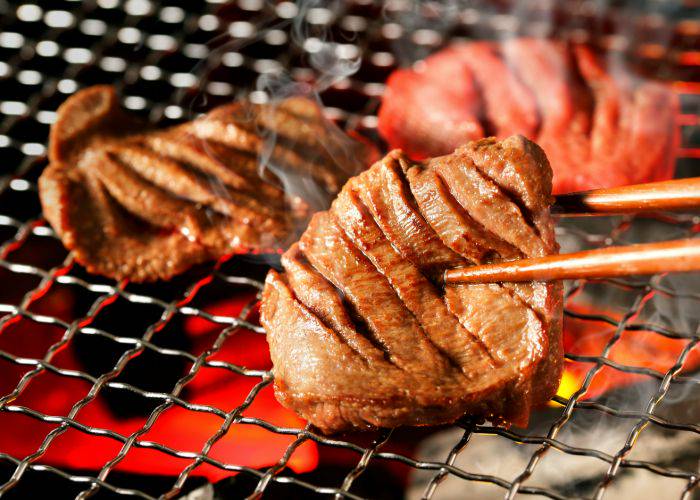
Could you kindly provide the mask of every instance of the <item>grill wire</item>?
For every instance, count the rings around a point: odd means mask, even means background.
[[[14,457],[0,448],[0,461],[13,466],[15,471],[0,484],[0,494],[10,491],[26,478],[28,471],[59,476],[84,488],[78,498],[87,498],[100,491],[152,499],[151,493],[114,484],[112,471],[135,448],[147,449],[189,461],[164,496],[175,497],[200,464],[252,476],[258,480],[253,497],[260,497],[273,482],[335,497],[360,498],[351,488],[372,461],[391,461],[433,474],[424,495],[431,498],[446,477],[462,478],[466,492],[472,480],[499,486],[507,497],[525,493],[565,499],[561,491],[527,484],[543,457],[551,450],[597,459],[608,468],[594,490],[600,498],[624,469],[643,469],[653,474],[684,481],[681,497],[688,499],[700,480],[699,473],[628,457],[638,438],[648,425],[698,436],[700,425],[681,423],[654,413],[674,384],[699,385],[700,379],[680,373],[686,359],[700,341],[698,331],[682,331],[671,326],[636,321],[651,292],[700,305],[700,289],[690,293],[673,291],[659,275],[647,281],[604,280],[602,285],[635,298],[621,320],[602,314],[584,314],[567,307],[566,314],[583,322],[606,323],[616,330],[598,357],[567,354],[567,362],[591,364],[583,385],[568,398],[554,397],[561,412],[547,433],[534,435],[464,420],[458,423],[464,434],[442,462],[423,461],[385,449],[393,434],[381,430],[369,447],[316,434],[312,428],[285,428],[244,413],[259,393],[272,382],[271,373],[211,359],[242,327],[264,335],[262,328],[248,319],[255,302],[249,303],[237,317],[214,315],[191,304],[213,281],[231,287],[231,294],[261,289],[261,282],[231,271],[224,263],[216,263],[171,301],[133,290],[127,283],[115,283],[79,273],[70,255],[50,270],[13,260],[12,255],[33,240],[55,245],[56,236],[41,217],[37,196],[36,178],[46,164],[44,144],[57,105],[78,88],[103,81],[118,84],[126,106],[164,124],[187,117],[201,105],[212,106],[252,88],[259,73],[289,67],[295,77],[305,77],[304,60],[278,36],[250,40],[263,24],[288,33],[295,10],[288,2],[273,6],[250,0],[227,6],[221,18],[211,15],[222,7],[210,3],[101,0],[96,2],[52,1],[19,12],[16,5],[0,1],[0,90],[0,237],[0,267],[7,279],[2,288],[27,275],[40,281],[16,303],[0,303],[0,332],[19,319],[60,328],[65,334],[39,359],[25,358],[0,349],[0,359],[29,369],[12,392],[0,396],[0,413],[17,413],[54,426],[33,455]],[[356,75],[321,93],[330,116],[343,124],[372,135],[376,122],[374,114],[385,76],[397,64],[389,48],[397,25],[391,26],[371,2],[357,1],[340,14],[319,7],[308,13],[308,37],[317,29],[345,37],[347,44],[359,48],[367,62]],[[212,447],[234,427],[243,423],[295,438],[277,464],[262,471],[209,457]],[[537,445],[524,470],[513,479],[471,472],[453,465],[457,456],[476,434],[497,435],[517,443]],[[129,435],[82,424],[76,416],[104,390],[126,391],[159,402],[141,428]],[[55,439],[69,430],[116,441],[122,449],[95,474],[81,475],[42,463],[42,457]],[[344,448],[357,454],[357,464],[336,487],[315,485],[285,474],[285,468],[295,450],[309,439],[322,447]],[[154,425],[161,414],[173,407],[220,417],[220,428],[196,454],[142,438]],[[617,363],[608,356],[624,333],[642,330],[686,343],[675,364],[666,373]],[[596,449],[574,447],[556,438],[575,413],[597,412],[633,422],[624,445],[613,455]],[[220,369],[258,381],[242,404],[231,411],[186,401],[180,394],[203,367]],[[582,397],[596,375],[604,369],[645,375],[659,384],[642,411],[629,411]],[[92,385],[87,395],[74,404],[66,416],[52,415],[14,403],[34,379],[43,373],[85,381]],[[147,351],[183,360],[192,366],[169,393],[151,391],[116,380],[130,362]],[[99,376],[54,365],[52,359],[80,336],[96,336],[129,348]],[[203,318],[224,328],[215,342],[201,354],[159,346],[152,338],[177,315]],[[145,304],[159,308],[161,317],[147,328],[141,339],[123,336],[90,325],[94,318],[118,299],[132,306]],[[75,287],[97,295],[85,316],[67,320],[31,311],[32,307],[48,290],[61,286]],[[582,229],[574,224],[559,227],[560,234],[582,248],[626,243],[638,221],[622,217],[603,230]],[[655,222],[669,227],[675,237],[692,237],[700,220],[676,214]],[[426,52],[441,42],[439,33],[420,28],[411,42]],[[567,305],[590,284],[581,279],[567,289]],[[466,31],[489,20],[466,16],[459,22]],[[509,25],[503,14],[490,19],[497,28]],[[266,59],[255,56],[264,44]],[[687,86],[691,99],[698,87]],[[605,43],[616,45],[612,34]]]

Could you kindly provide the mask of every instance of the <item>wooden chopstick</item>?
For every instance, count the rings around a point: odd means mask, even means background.
[[[445,272],[444,278],[445,284],[534,281],[545,281],[565,279],[617,277],[621,276],[654,274],[662,272],[675,272],[700,271],[700,238],[698,239],[686,239],[597,249],[567,254],[520,260],[471,267],[450,269]]]
[[[552,213],[564,216],[577,216],[631,213],[661,211],[686,210],[700,209],[700,177],[697,177],[602,189],[561,195],[557,196],[555,204],[552,208]]]

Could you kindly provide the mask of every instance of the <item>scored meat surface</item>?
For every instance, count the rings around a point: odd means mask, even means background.
[[[372,426],[424,425],[451,422],[466,413],[526,425],[531,408],[550,399],[558,387],[563,359],[561,336],[562,292],[561,283],[514,283],[442,286],[441,277],[447,268],[558,253],[549,212],[551,201],[551,169],[541,148],[519,135],[501,141],[485,139],[464,145],[452,154],[423,161],[413,161],[400,151],[394,151],[363,173],[349,180],[328,211],[316,213],[299,241],[282,256],[283,273],[271,269],[264,288],[261,315],[271,353],[277,398],[326,433]]]
[[[454,44],[432,55],[416,68],[399,69],[390,75],[379,112],[378,129],[391,148],[400,148],[413,158],[419,159],[448,153],[469,141],[491,135],[501,138],[520,133],[538,143],[546,153],[553,168],[553,190],[554,194],[661,180],[672,177],[679,136],[676,121],[679,105],[677,97],[669,85],[634,77],[617,64],[609,64],[587,46],[542,39],[519,38],[498,43],[481,41]]]
[[[325,208],[350,176],[361,171],[371,160],[372,149],[349,138],[324,120],[316,102],[302,97],[292,97],[274,105],[255,105],[242,101],[216,108],[203,117],[167,129],[153,130],[119,108],[117,96],[110,86],[96,86],[78,92],[61,106],[50,136],[49,164],[38,182],[44,215],[78,261],[90,271],[111,277],[143,281],[168,278],[198,263],[237,251],[272,251],[285,248],[298,237],[314,211]]]

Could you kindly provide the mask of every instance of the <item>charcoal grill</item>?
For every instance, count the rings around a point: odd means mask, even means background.
[[[15,414],[50,425],[32,454],[14,457],[0,441],[0,494],[11,494],[37,478],[56,477],[79,498],[105,494],[146,498],[178,496],[203,465],[253,480],[252,497],[262,497],[272,486],[326,496],[362,498],[353,486],[373,463],[392,463],[411,471],[430,472],[423,496],[438,496],[445,478],[461,478],[466,495],[475,482],[491,484],[509,499],[520,493],[567,499],[571,494],[530,481],[546,454],[558,453],[601,461],[606,472],[585,490],[598,499],[628,470],[642,470],[677,481],[673,496],[690,499],[700,480],[698,469],[678,467],[668,461],[635,459],[632,453],[641,434],[651,425],[695,437],[700,433],[697,421],[658,412],[668,394],[681,387],[687,393],[700,386],[700,379],[683,369],[700,341],[697,324],[662,314],[645,313],[658,300],[682,305],[680,312],[700,308],[700,285],[688,279],[684,287],[662,275],[645,280],[577,281],[568,286],[566,316],[584,324],[607,325],[614,331],[595,355],[567,354],[567,365],[588,367],[582,382],[550,403],[555,414],[544,431],[506,429],[465,419],[456,425],[463,431],[441,461],[427,461],[391,447],[397,432],[378,431],[360,445],[355,437],[324,438],[309,427],[285,427],[245,412],[272,382],[271,373],[214,358],[226,343],[236,343],[241,329],[265,334],[254,318],[255,298],[234,315],[214,313],[199,305],[213,287],[231,297],[260,290],[262,272],[249,272],[261,262],[231,259],[207,266],[176,280],[176,285],[136,285],[109,281],[87,274],[62,249],[50,227],[41,218],[36,181],[44,165],[47,133],[58,105],[78,88],[101,82],[118,84],[126,107],[160,123],[179,121],[240,94],[262,102],[269,96],[255,85],[258,75],[286,71],[299,80],[314,81],[308,55],[330,39],[351,57],[362,54],[363,61],[358,72],[320,91],[330,119],[377,140],[375,112],[387,73],[407,59],[423,56],[453,37],[495,37],[505,33],[556,34],[578,37],[623,55],[641,72],[669,79],[682,97],[682,145],[677,166],[677,176],[699,175],[700,29],[692,1],[627,3],[611,1],[601,17],[600,2],[519,2],[515,12],[509,3],[467,2],[455,11],[455,4],[390,2],[383,6],[365,0],[329,5],[317,2],[300,9],[290,2],[271,4],[261,0],[241,0],[237,3],[117,0],[78,1],[56,0],[24,5],[0,0],[0,335],[19,320],[55,328],[62,333],[41,355],[31,357],[0,349],[0,362],[26,369],[14,388],[0,395],[0,416]],[[572,248],[595,247],[653,238],[693,236],[700,228],[700,218],[680,214],[641,219],[630,217],[560,224],[559,238]],[[225,435],[246,424],[292,438],[277,462],[263,469],[212,457],[210,452]],[[477,435],[496,435],[516,443],[533,445],[533,451],[519,475],[507,478],[454,464],[457,457]],[[128,394],[155,402],[141,426],[128,434],[81,422],[81,412],[105,391]],[[218,430],[195,452],[150,440],[147,434],[170,408],[219,419]],[[42,461],[52,446],[67,431],[113,441],[118,448],[98,471],[84,472]],[[343,449],[356,458],[343,479],[334,485],[316,484],[291,473],[286,465],[301,446],[310,440],[321,449]],[[576,415],[601,414],[630,422],[625,442],[614,452],[568,444],[557,437]],[[621,363],[610,356],[623,337],[641,332],[681,342],[680,356],[664,371]],[[204,368],[253,379],[250,393],[234,395],[242,404],[230,409],[189,402],[182,393]],[[181,459],[181,473],[158,492],[115,480],[115,469],[139,449],[151,450],[156,457]],[[634,374],[655,385],[636,410],[623,409],[612,400],[584,398],[595,379],[611,373]],[[23,404],[21,397],[39,378],[50,375],[59,385],[75,379],[85,382],[90,390],[75,394],[68,412],[57,416]],[[161,343],[157,335],[177,317],[203,318],[222,330],[202,352]],[[149,390],[145,373],[125,383],[119,375],[149,353],[186,363],[187,369],[168,391]],[[88,337],[101,339],[119,355],[90,369],[67,369],[54,362],[68,347]],[[35,306],[53,291],[63,286],[92,297],[82,314],[45,314]],[[120,302],[127,326],[145,304],[159,311],[152,322],[128,335],[95,321]],[[575,305],[585,293],[617,301],[619,314],[582,310]],[[635,393],[635,384],[617,388],[617,393]],[[1,428],[0,433],[22,433],[22,429]]]

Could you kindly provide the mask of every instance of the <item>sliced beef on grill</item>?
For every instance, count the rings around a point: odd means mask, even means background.
[[[557,244],[539,236],[552,233],[551,220],[544,216],[552,199],[545,180],[541,186],[527,176],[547,174],[548,164],[537,148],[519,137],[500,143],[484,140],[443,157],[416,163],[396,150],[365,172],[349,180],[328,211],[316,214],[299,242],[283,256],[284,273],[270,272],[263,294],[261,317],[270,345],[277,398],[325,432],[376,426],[418,425],[450,422],[465,413],[526,425],[530,409],[552,397],[561,374],[561,287],[543,283],[519,284],[462,285],[445,287],[435,277],[449,267],[532,254],[545,255],[558,252]],[[489,150],[497,165],[474,167],[467,152]],[[467,165],[479,177],[440,175],[439,170]],[[505,225],[498,213],[507,205],[520,218]],[[481,202],[478,218],[490,227],[486,228],[467,212],[474,202]],[[514,147],[525,164],[505,165],[518,160],[517,154],[502,154]],[[515,235],[522,251],[506,241]],[[532,223],[537,212],[540,228]]]
[[[211,141],[197,138],[187,132],[187,124],[165,133],[148,134],[141,139],[149,148],[160,155],[175,161],[180,166],[194,173],[208,185],[207,189],[226,194],[230,201],[240,198],[237,204],[264,213],[274,209],[276,216],[292,220],[297,219],[304,220],[310,217],[310,210],[308,204],[298,196],[288,195],[281,189],[282,183],[271,173],[261,169],[257,156],[246,152],[234,150]]]
[[[675,117],[679,112],[677,98],[661,83],[648,81],[639,84],[624,74],[609,74],[598,57],[586,46],[577,46],[575,52],[579,71],[595,94],[595,107],[592,119],[590,154],[593,173],[617,183],[638,183],[664,179],[672,176],[675,161],[674,151],[678,146],[678,135]]]
[[[536,140],[546,152],[550,160],[560,174],[557,179],[559,192],[575,191],[586,176],[589,159],[589,143],[588,136],[591,126],[591,98],[588,88],[580,81],[572,55],[565,43],[535,39],[514,39],[503,44],[503,52],[508,63],[521,80],[530,87],[535,95],[541,112],[541,127]],[[588,175],[596,176],[595,171]]]
[[[539,113],[534,95],[513,73],[501,56],[497,46],[490,42],[472,42],[459,44],[453,47],[459,63],[464,64],[472,73],[483,102],[480,116],[488,131],[487,135],[492,134],[501,137],[508,137],[514,134],[520,134],[529,137],[535,137],[539,127]],[[435,78],[444,78],[444,75],[434,74]]]
[[[477,169],[469,156],[458,149],[454,154],[429,160],[429,168],[437,173],[447,186],[452,196],[473,219],[491,233],[498,234],[503,240],[517,248],[524,254],[531,257],[544,255],[546,251],[543,241],[537,237],[537,230],[528,223],[519,207],[490,179]]]
[[[419,165],[413,165],[405,172],[413,194],[423,216],[439,236],[445,245],[471,262],[489,262],[498,258],[511,259],[521,255],[517,248],[499,238],[474,220],[451,194],[446,184],[433,169],[426,169]]]
[[[384,351],[375,345],[358,331],[356,325],[345,307],[341,296],[332,284],[321,274],[311,266],[301,252],[297,242],[282,256],[282,263],[290,272],[284,275],[300,301],[333,331],[368,363],[391,368],[391,364],[384,358]]]
[[[248,224],[252,221],[259,221],[262,225],[257,230],[267,233],[275,240],[283,239],[285,233],[291,231],[294,223],[290,212],[283,203],[282,193],[277,190],[278,196],[275,204],[275,196],[270,200],[261,198],[247,189],[232,189],[215,177],[207,174],[197,163],[188,163],[175,160],[138,145],[138,144],[106,148],[107,154],[139,176],[146,182],[168,193],[173,197],[188,203],[190,209],[196,206],[207,208],[214,212]]]
[[[624,159],[625,171],[629,173],[633,183],[663,180],[673,177],[675,170],[676,153],[681,144],[680,129],[675,118],[680,114],[680,103],[677,95],[672,93],[663,85],[657,82],[646,82],[634,93],[634,103],[631,121],[632,125],[631,137],[628,142],[627,153]],[[638,154],[643,150],[645,154]]]
[[[314,209],[328,205],[330,198],[351,174],[359,172],[372,153],[368,147],[343,135],[332,125],[325,122],[315,102],[300,97],[275,105],[254,105],[242,102],[218,108],[202,118],[164,130],[152,130],[120,109],[114,89],[99,85],[79,92],[61,106],[50,135],[49,165],[38,182],[44,214],[68,248],[74,251],[77,260],[91,271],[113,277],[142,281],[168,278],[198,263],[240,251],[272,251],[288,246],[302,230]],[[266,171],[260,157],[268,147],[273,151],[274,171]],[[326,139],[337,148],[347,149],[337,162],[323,144]],[[295,182],[304,188],[294,192]],[[93,209],[82,209],[83,203]],[[100,237],[95,234],[103,227]]]
[[[553,200],[551,196],[552,184],[551,168],[544,152],[538,145],[520,136],[512,136],[501,141],[486,139],[474,142],[460,149],[469,156],[480,171],[494,182],[518,207],[525,219],[532,222],[542,242],[545,253],[558,253],[558,246],[555,240],[554,225],[549,212],[549,207]],[[536,370],[540,373],[531,379],[537,382],[532,389],[534,401],[542,400],[557,390],[559,375],[562,371],[563,347],[560,332],[562,326],[556,323],[560,320],[558,316],[552,317],[547,311],[561,310],[562,290],[562,283],[534,283],[505,283],[501,287],[508,291],[515,301],[522,301],[534,311],[542,323],[544,333],[547,338],[548,351]]]
[[[279,384],[287,384],[299,388],[299,392],[305,394],[350,394],[358,398],[364,394],[371,398],[391,398],[393,393],[397,393],[401,390],[393,385],[392,379],[400,381],[405,378],[405,372],[379,359],[370,364],[360,356],[331,328],[299,300],[284,276],[273,271],[268,275],[266,292],[270,305],[266,312],[268,320],[273,327],[288,329],[288,337],[269,339],[275,363],[281,367],[278,372]],[[353,379],[354,373],[365,371],[382,371],[389,376],[385,379]],[[328,371],[339,371],[342,376],[329,378]],[[294,400],[295,394],[290,394],[290,401]]]
[[[389,283],[407,310],[404,314],[414,316],[429,340],[450,363],[469,377],[477,367],[485,369],[492,367],[489,351],[480,344],[481,339],[460,325],[454,315],[450,314],[438,290],[420,271],[418,267],[395,250],[392,246],[393,240],[388,239],[374,221],[355,193],[351,182],[339,195],[333,204],[333,211],[340,225],[356,247],[362,251]]]
[[[432,271],[462,264],[462,260],[458,254],[442,245],[438,236],[425,220],[410,192],[410,188],[403,174],[403,168],[408,168],[405,157],[396,150],[388,155],[373,168],[360,175],[355,181],[356,185],[355,191],[393,245],[415,265],[430,275]]]
[[[349,176],[358,172],[357,160],[368,161],[371,157],[366,147],[358,142],[350,141],[332,125],[324,123],[320,112],[308,99],[292,98],[292,103],[284,102],[274,107],[244,103],[235,103],[217,108],[205,116],[190,123],[189,131],[197,137],[265,157],[268,162],[266,166],[277,177],[284,182],[305,182],[308,177],[316,181],[325,194],[335,194]],[[305,104],[310,110],[304,113],[299,111]],[[329,163],[335,166],[335,171],[328,168]]]
[[[531,219],[545,245],[552,246],[556,245],[549,212],[549,206],[553,201],[550,194],[552,190],[552,172],[545,154],[539,146],[520,135],[515,135],[499,142],[492,138],[472,143],[463,149],[478,169],[495,183],[507,195],[512,199],[526,217]]]
[[[547,354],[549,340],[546,333],[546,324],[539,320],[535,312],[524,303],[513,296],[507,288],[494,284],[486,285],[460,285],[447,287],[445,295],[445,301],[449,309],[465,327],[476,333],[487,348],[509,382],[518,393],[516,397],[504,396],[511,399],[510,418],[517,422],[527,421],[531,407],[543,400],[534,400],[531,394],[533,386],[544,382],[533,377],[533,372],[541,365]],[[554,372],[546,376],[557,376]]]
[[[177,274],[199,262],[205,249],[180,232],[163,231],[128,215],[108,193],[102,183],[93,175],[86,176],[77,170],[53,162],[47,169],[41,179],[46,216],[60,233],[65,246],[72,249],[76,260],[98,268],[101,273],[112,276],[132,276],[136,279],[149,277],[155,274]]]
[[[424,65],[413,69],[403,69],[393,72],[387,82],[387,91],[390,95],[384,97],[383,104],[379,111],[379,128],[383,136],[390,139],[391,146],[405,150],[419,159],[444,153],[473,139],[483,137],[484,131],[479,119],[480,107],[477,88],[470,70],[459,62],[459,56],[452,49],[429,57]],[[440,130],[439,134],[434,133],[436,129]]]
[[[516,210],[511,204],[509,210],[515,211],[516,215],[510,222],[517,222],[520,229],[527,231],[528,223],[525,219],[532,219],[545,253],[555,253],[559,250],[554,238],[553,223],[549,214],[549,206],[552,202],[551,191],[551,171],[546,157],[540,147],[521,136],[513,136],[502,141],[487,139],[476,141],[460,149],[460,153],[468,155],[479,169],[492,183],[487,191],[493,191],[495,184],[525,216],[518,218]],[[412,190],[423,212],[433,225],[445,244],[471,262],[481,264],[500,258],[511,259],[521,257],[523,253],[504,242],[473,220],[452,196],[438,174],[432,169],[416,164],[406,171]],[[502,285],[503,290],[526,304],[537,313],[547,340],[548,352],[538,369],[545,377],[536,376],[532,380],[537,380],[533,400],[543,400],[538,394],[553,394],[557,387],[558,377],[562,370],[563,347],[561,343],[561,326],[554,323],[547,312],[562,309],[553,299],[561,296],[561,285],[556,283],[508,283]],[[489,210],[489,203],[473,205],[485,211],[485,218],[494,210],[497,216],[504,212],[497,205]],[[448,303],[452,303],[450,294],[463,287],[452,287],[447,294]],[[461,183],[460,187],[467,188],[470,184]],[[527,413],[527,406],[522,408],[523,413]],[[491,249],[491,254],[483,249]],[[500,197],[500,204],[505,200]]]
[[[275,367],[275,394],[282,404],[296,410],[327,432],[353,428],[365,428],[369,425],[378,426],[419,425],[428,422],[453,421],[464,413],[464,405],[469,405],[476,412],[486,412],[491,396],[486,391],[464,394],[452,387],[433,384],[391,365],[364,362],[359,356],[299,300],[282,275],[272,270],[268,275],[264,292],[266,327],[269,331],[285,332],[285,334],[268,336],[273,363]]]
[[[391,362],[402,369],[418,372],[428,378],[438,380],[445,374],[454,371],[438,350],[432,345],[418,322],[397,295],[386,278],[374,267],[369,259],[351,242],[328,212],[323,212],[314,216],[300,242],[300,248],[314,267],[338,288],[367,326],[371,336],[386,352]]]
[[[121,137],[135,128],[141,130],[146,128],[138,118],[129,116],[120,108],[116,94],[110,87],[100,86],[95,86],[81,91],[74,96],[68,99],[59,107],[55,124],[51,127],[49,139],[49,159],[56,162],[67,160],[76,154],[93,140]]]
[[[609,60],[585,46],[545,39],[514,38],[501,42],[474,42],[453,44],[417,63],[410,69],[399,69],[389,76],[379,112],[378,129],[391,147],[403,149],[410,157],[417,159],[448,153],[478,136],[461,133],[464,127],[476,134],[497,136],[500,140],[511,134],[520,134],[539,143],[546,153],[553,168],[553,193],[561,193],[672,178],[675,153],[679,145],[679,131],[675,118],[679,112],[678,98],[669,84],[636,77],[620,64],[607,64]]]
[[[105,188],[113,200],[120,204],[124,211],[131,213],[157,227],[164,228],[180,228],[180,232],[196,240],[200,232],[204,219],[195,208],[183,200],[176,197],[172,197],[165,191],[143,179],[117,159],[110,151],[96,150],[84,155],[78,163],[80,169],[95,177]]]

